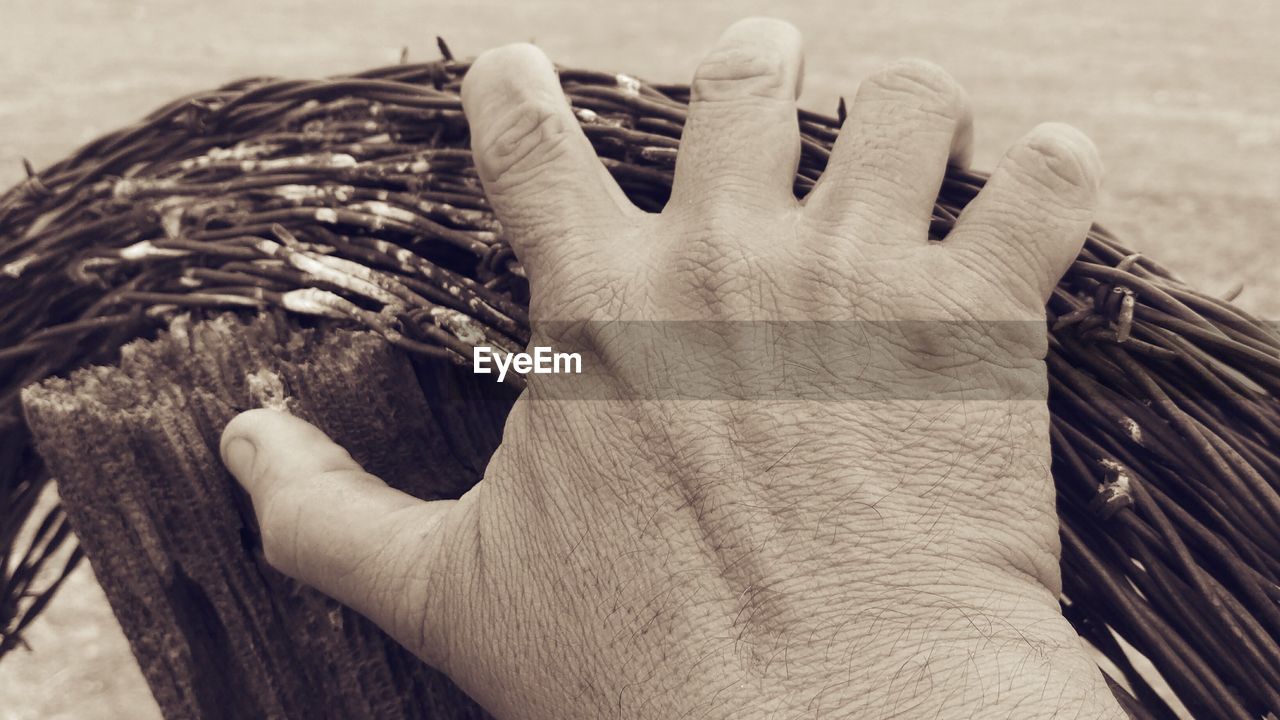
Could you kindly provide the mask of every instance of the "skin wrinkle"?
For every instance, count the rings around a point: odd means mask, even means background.
[[[751,260],[758,256],[755,249],[727,244],[725,238],[739,236],[740,222],[736,216],[717,213],[706,215],[700,213],[699,224],[704,230],[694,233],[687,243],[672,249],[673,272],[668,286],[676,295],[687,294],[691,299],[690,306],[703,308],[701,318],[731,320],[744,308],[755,307],[747,290],[752,277],[751,273],[762,268],[762,264]]]
[[[1030,301],[1039,302],[1040,289],[1036,283],[1033,274],[1022,276],[1014,273],[1013,270],[1031,264],[1036,267],[1045,267],[1047,259],[1035,255],[1020,246],[1016,245],[1011,248],[995,254],[985,254],[981,256],[971,256],[967,253],[957,253],[957,261],[987,274],[1000,273],[1012,283],[1025,289],[1025,296]],[[1002,208],[992,208],[991,217],[984,221],[985,225],[973,228],[980,231],[983,227],[996,228],[1027,228],[1027,233],[1031,232],[1025,216],[1035,213],[1036,209],[1025,209],[1014,207]]]
[[[1025,169],[1022,174],[1022,180],[1032,184],[1041,183],[1046,191],[1054,195],[1077,192],[1087,181],[1089,174],[1084,168],[1080,160],[1069,145],[1065,145],[1057,133],[1053,134],[1045,134],[1037,135],[1025,146],[1029,152],[1016,154],[1011,156],[1024,164]]]
[[[723,45],[712,51],[699,66],[690,87],[693,103],[722,103],[739,104],[752,113],[760,105],[754,101],[780,102],[782,111],[793,109],[789,101],[794,99],[789,60],[782,51],[764,44],[743,44]]]
[[[262,533],[262,548],[265,559],[273,566],[290,568],[290,572],[306,576],[317,574],[314,568],[310,568],[303,562],[301,553],[302,543],[297,529],[307,525],[304,513],[315,510],[304,503],[294,502],[287,498],[281,498],[278,490],[273,496],[276,501],[264,503],[264,516],[268,521],[262,526],[268,529]],[[283,521],[273,518],[271,513],[278,513],[283,501],[285,508],[293,517]],[[275,528],[290,528],[294,529],[286,541],[278,538]],[[322,470],[316,481],[322,483],[325,479],[325,474],[332,471]],[[263,468],[263,473],[271,473],[271,467]]]
[[[798,91],[802,66],[799,36],[793,28],[757,27],[748,22],[730,29],[700,65],[691,84],[691,102],[677,161],[670,207],[678,209],[707,204],[704,199],[732,194],[750,206],[777,208],[794,204],[791,185],[801,149],[794,100]],[[732,131],[753,128],[756,142],[752,152],[716,153],[717,139]]]
[[[419,622],[420,608],[415,605],[417,598],[437,591],[435,581],[438,576],[430,565],[418,558],[407,558],[396,555],[394,547],[385,544],[378,553],[389,559],[378,564],[390,570],[383,573],[381,582],[372,584],[375,589],[380,587],[384,597],[380,603],[391,608],[391,624],[399,629],[398,634],[410,637],[423,632]],[[410,506],[390,521],[406,536],[419,538],[424,545],[430,542],[429,538],[433,537],[441,518],[435,517],[422,521],[418,508]],[[377,554],[368,559],[359,562],[377,562]],[[361,577],[351,576],[351,582],[361,582]]]
[[[898,99],[908,106],[918,105],[922,109],[936,111],[940,116],[951,118],[960,116],[964,107],[964,91],[945,71],[930,62],[917,60],[901,60],[893,63],[869,76],[863,83],[895,95],[902,95]]]
[[[967,157],[967,144],[973,134],[966,95],[942,70],[919,61],[896,64],[873,75],[860,85],[852,110],[838,141],[828,171],[810,196],[815,199],[806,205],[809,210],[838,221],[853,219],[868,221],[877,228],[867,240],[891,246],[902,244],[903,237],[925,239],[929,221],[925,208],[930,207],[941,183],[946,156],[963,162]],[[920,165],[920,147],[931,148],[927,168]],[[899,208],[920,208],[922,212],[902,213]]]
[[[544,174],[546,165],[562,161],[564,157],[572,153],[572,137],[563,112],[558,107],[550,106],[545,100],[517,97],[506,112],[508,116],[491,126],[496,131],[492,137],[477,139],[490,150],[476,166],[483,180],[493,185],[497,193],[510,192],[510,188],[530,186],[529,193],[537,192],[537,185],[528,182]]]

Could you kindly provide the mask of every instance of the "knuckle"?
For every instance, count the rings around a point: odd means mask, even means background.
[[[484,180],[495,183],[498,187],[527,184],[530,179],[539,176],[545,169],[570,151],[572,139],[566,113],[547,98],[534,98],[526,97],[503,108],[500,120],[494,123],[489,137],[479,138],[480,151],[476,155],[476,162]]]
[[[681,216],[670,218],[675,226],[684,226],[682,243],[668,245],[656,253],[658,266],[664,271],[673,272],[678,276],[691,275],[718,275],[723,272],[737,272],[743,269],[741,263],[760,250],[754,243],[742,242],[743,238],[753,238],[752,224],[758,221],[758,215],[734,204],[720,201],[702,203]],[[724,188],[731,182],[729,177],[723,177],[718,188]]]
[[[691,87],[691,94],[694,102],[710,102],[729,101],[752,97],[775,99],[784,95],[788,83],[787,72],[787,58],[780,48],[753,42],[726,42],[715,48],[702,62],[696,71]]]
[[[955,79],[939,66],[927,61],[916,59],[906,59],[885,66],[867,78],[865,91],[878,96],[884,96],[899,101],[906,101],[927,111],[954,117],[960,115],[966,102],[964,91]]]
[[[1015,167],[1027,181],[1055,192],[1078,190],[1095,191],[1098,178],[1096,153],[1090,140],[1077,130],[1067,125],[1048,123],[1037,127],[1012,154]]]

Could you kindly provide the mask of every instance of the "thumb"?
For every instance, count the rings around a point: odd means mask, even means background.
[[[428,616],[435,584],[444,520],[457,500],[423,501],[386,485],[382,480],[365,472],[350,454],[313,425],[286,413],[258,408],[241,414],[228,423],[221,438],[221,455],[226,466],[250,495],[260,528],[265,557],[274,568],[329,595],[371,619],[400,642],[428,660],[437,649],[422,647],[444,627]]]

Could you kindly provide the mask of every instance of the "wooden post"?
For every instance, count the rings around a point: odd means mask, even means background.
[[[38,448],[58,483],[63,505],[166,718],[477,718],[488,717],[449,681],[394,643],[369,621],[323,595],[272,570],[262,559],[255,520],[247,497],[218,461],[218,440],[223,427],[239,410],[275,403],[320,426],[370,471],[397,487],[422,498],[456,497],[477,481],[498,441],[513,395],[496,386],[481,386],[464,371],[439,362],[419,366],[371,332],[303,329],[279,316],[265,315],[247,321],[228,315],[194,324],[181,317],[157,339],[127,345],[117,368],[94,367],[26,389],[22,399]]]

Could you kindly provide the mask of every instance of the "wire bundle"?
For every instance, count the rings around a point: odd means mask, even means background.
[[[0,655],[12,648],[81,556],[76,548],[50,584],[34,587],[41,570],[70,541],[70,530],[57,508],[36,523],[30,516],[46,478],[21,414],[17,393],[28,384],[91,362],[111,362],[124,342],[151,334],[179,311],[272,312],[369,328],[414,355],[466,364],[476,344],[520,350],[528,339],[527,282],[489,207],[471,162],[458,89],[469,63],[454,59],[441,42],[442,61],[404,64],[326,80],[249,79],[176,100],[140,121],[91,143],[0,196],[0,550],[11,560],[0,580]],[[1064,611],[1077,630],[1116,665],[1128,690],[1113,686],[1137,717],[1173,717],[1165,700],[1117,641],[1117,635],[1150,660],[1164,681],[1197,716],[1229,718],[1280,716],[1280,488],[1280,333],[1225,301],[1197,292],[1097,227],[1049,302],[1052,442],[1063,539]],[[639,208],[658,211],[666,201],[689,94],[685,86],[647,84],[629,76],[561,68],[562,87],[603,162]],[[803,197],[823,171],[844,113],[834,118],[801,111],[802,157],[794,188]],[[953,170],[944,182],[930,232],[941,239],[985,181],[980,174]],[[35,533],[19,547],[19,531],[31,520]]]

